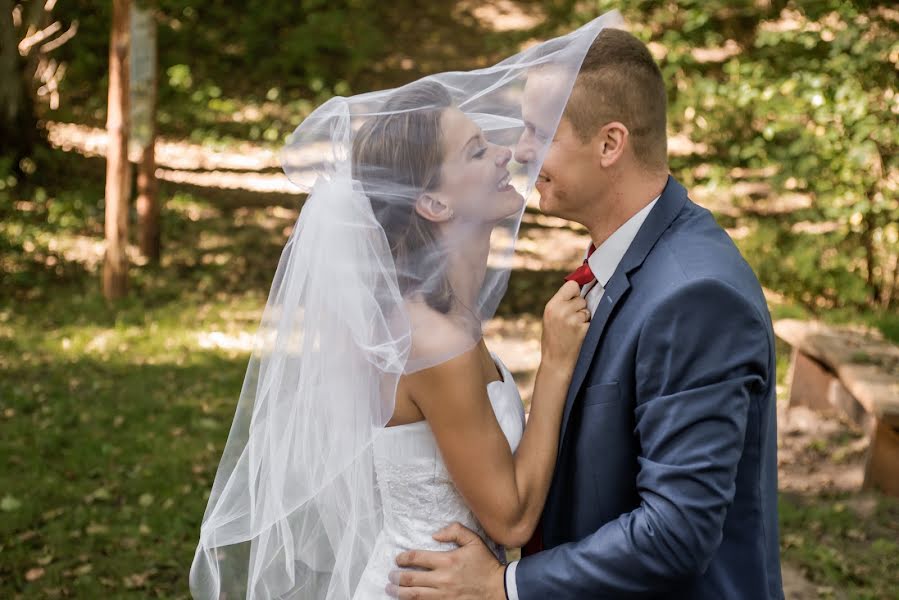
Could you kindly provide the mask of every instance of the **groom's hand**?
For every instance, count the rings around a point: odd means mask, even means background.
[[[449,552],[414,550],[397,555],[396,563],[399,567],[425,570],[391,571],[387,593],[393,597],[403,599],[505,600],[504,581],[504,567],[487,547],[478,535],[458,523],[454,523],[432,536],[436,541],[456,543],[460,548]]]

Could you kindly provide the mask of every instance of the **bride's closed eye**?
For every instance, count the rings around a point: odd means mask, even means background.
[[[473,158],[478,159],[482,158],[485,154],[487,149],[486,146],[476,152],[473,156]]]

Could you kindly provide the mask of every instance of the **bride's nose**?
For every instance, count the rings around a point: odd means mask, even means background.
[[[512,154],[511,150],[503,146],[497,146],[498,150],[496,154],[496,159],[495,159],[497,167],[504,167],[510,161]]]

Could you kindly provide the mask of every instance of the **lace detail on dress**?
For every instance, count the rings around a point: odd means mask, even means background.
[[[395,569],[394,559],[401,551],[419,549],[444,551],[455,549],[455,544],[438,543],[430,536],[443,527],[457,520],[480,535],[500,560],[504,560],[504,549],[488,539],[483,530],[455,487],[446,468],[428,423],[422,422],[388,428],[380,433],[374,444],[375,469],[383,508],[383,527],[354,597],[358,600],[389,598],[385,591],[389,572]],[[513,451],[520,442],[524,426],[524,414],[520,396],[508,369],[494,356],[504,380],[488,384],[488,395],[499,423]]]

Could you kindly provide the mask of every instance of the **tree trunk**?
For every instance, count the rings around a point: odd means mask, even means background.
[[[107,299],[114,300],[125,296],[127,289],[127,269],[128,215],[130,188],[130,172],[127,153],[129,126],[129,92],[130,0],[113,0],[113,14],[110,43],[108,113],[107,123],[108,141],[106,186],[105,195],[105,224],[106,246],[103,275],[103,291]]]
[[[874,239],[876,227],[876,223],[873,214],[869,212],[864,215],[862,236],[866,259],[866,282],[870,292],[871,305],[876,306],[881,300],[881,282],[877,277],[875,272],[877,269],[877,251]]]
[[[160,210],[158,198],[158,187],[155,175],[155,159],[154,144],[143,148],[137,172],[137,208],[139,223],[139,242],[141,254],[155,263],[159,261],[161,252],[161,239],[159,221]]]
[[[30,75],[27,71],[25,61],[19,53],[17,36],[13,21],[11,0],[0,0],[0,137],[3,141],[3,148],[0,154],[12,159],[14,169],[18,171],[21,159],[31,155],[36,144],[40,138],[36,116],[30,90]]]
[[[160,238],[158,188],[155,176],[155,153],[157,86],[157,59],[155,15],[138,4],[132,7],[131,87],[132,141],[139,155],[137,166],[137,205],[140,250],[142,255],[152,261],[158,262],[160,255]]]
[[[896,256],[893,267],[892,280],[890,291],[884,302],[884,307],[886,310],[890,310],[899,303],[896,298],[899,297],[899,256]]]

